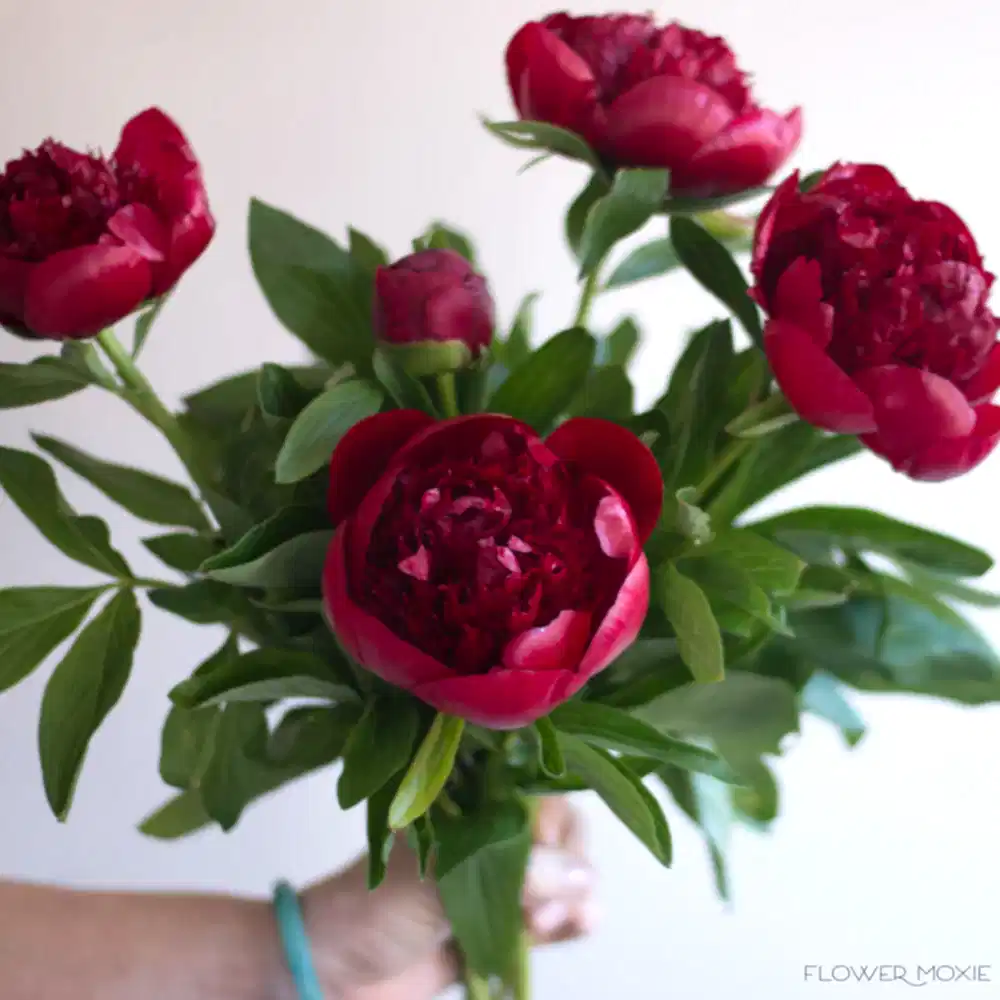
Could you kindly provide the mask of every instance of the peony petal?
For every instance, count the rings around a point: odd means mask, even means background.
[[[732,121],[733,113],[726,101],[712,88],[684,77],[657,76],[644,81],[617,98],[607,110],[606,151],[617,163],[632,166],[666,167],[673,171],[683,167],[704,145],[716,137]]]
[[[872,403],[845,372],[824,352],[809,332],[781,319],[770,319],[765,329],[764,346],[774,375],[787,400],[803,419],[816,426],[842,434],[857,434],[873,432],[876,426]]]
[[[799,197],[799,175],[796,171],[782,182],[762,210],[758,218],[755,231],[751,265],[751,270],[757,282],[760,283],[764,259],[769,249],[776,225],[778,216],[782,208]],[[761,290],[754,288],[754,298],[767,309],[769,304],[764,300]]]
[[[576,610],[564,610],[546,625],[524,631],[512,639],[503,651],[502,662],[504,668],[521,671],[574,670],[590,640],[591,616],[589,612]]]
[[[898,470],[915,479],[925,481],[941,481],[956,477],[969,471],[989,456],[1000,440],[1000,406],[984,405],[976,409],[977,422],[973,432],[965,437],[940,439],[917,453],[905,456],[901,461],[892,463]],[[873,450],[880,455],[876,441]],[[891,461],[891,456],[883,455]]]
[[[180,153],[188,163],[197,166],[197,162],[186,137],[175,122],[160,109],[153,107],[139,113],[126,123],[113,156],[115,163],[122,167],[133,167],[150,174],[158,174],[164,164],[164,155],[172,165],[175,161],[176,152]]]
[[[671,189],[675,191],[701,191],[717,193],[742,190],[763,184],[792,154],[800,141],[802,126],[801,109],[796,109],[784,118],[771,110],[761,109],[732,122],[718,135],[699,149],[672,177]]]
[[[421,684],[413,689],[414,695],[441,711],[461,717],[473,723],[495,729],[513,729],[522,727],[547,714],[567,697],[567,692],[574,679],[572,674],[562,671],[541,671],[496,669],[485,674],[453,677]]]
[[[335,534],[323,571],[323,605],[328,623],[347,653],[363,667],[384,680],[408,690],[419,684],[450,676],[448,667],[404,640],[376,618],[365,611],[350,597],[348,585],[348,525],[342,525]]]
[[[887,457],[897,467],[912,456],[944,438],[963,438],[972,433],[976,423],[975,412],[962,392],[952,383],[938,375],[904,365],[888,365],[855,373],[857,386],[868,395],[874,407],[876,431],[864,438],[865,443]]]
[[[23,321],[26,290],[32,270],[38,265],[24,261],[0,256],[0,321],[20,325]]]
[[[995,343],[983,365],[977,373],[960,386],[970,403],[974,406],[987,401],[993,397],[1000,385],[1000,343]]]
[[[624,581],[614,602],[597,629],[576,671],[568,696],[576,692],[586,681],[609,665],[636,640],[645,618],[649,603],[650,577],[648,563],[644,554],[640,554],[639,559]]]
[[[546,444],[562,460],[576,465],[605,482],[625,500],[635,521],[640,543],[645,543],[659,519],[663,496],[663,481],[659,467],[651,451],[630,431],[616,424],[596,418],[577,417],[566,421],[547,438]]]
[[[167,235],[158,217],[146,204],[133,203],[118,210],[108,221],[107,228],[123,244],[133,250],[146,260],[156,262],[164,260],[167,243]]]
[[[206,200],[202,199],[202,203],[198,208],[174,220],[170,228],[168,258],[162,263],[153,267],[153,295],[162,295],[173,287],[181,276],[201,255],[210,243],[215,231],[215,220],[208,208]]]
[[[383,473],[397,451],[418,433],[434,423],[433,418],[418,410],[392,410],[368,417],[350,429],[337,446],[331,458],[328,507],[333,525],[337,525],[354,511]]]
[[[509,44],[506,55],[508,80],[513,99],[522,119],[544,121],[576,132],[587,132],[596,104],[596,82],[586,61],[541,24],[529,22],[518,31]]]
[[[845,180],[854,181],[871,194],[887,194],[905,193],[905,191],[891,172],[883,166],[874,164],[838,163],[830,167],[815,190],[820,190],[829,183]]]
[[[75,339],[93,335],[129,314],[149,296],[151,287],[149,263],[129,247],[109,245],[90,245],[59,252],[37,265],[28,278],[25,300],[25,324],[36,334],[57,339]]]
[[[795,260],[780,276],[775,293],[773,309],[774,314],[808,332],[820,348],[825,350],[832,339],[834,314],[833,307],[822,301],[822,270],[819,262],[802,257]]]

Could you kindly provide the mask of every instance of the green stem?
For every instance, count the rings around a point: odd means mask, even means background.
[[[467,1000],[490,1000],[490,993],[488,980],[472,972],[466,972],[465,978],[466,996]]]
[[[132,357],[109,327],[98,335],[97,340],[122,382],[121,397],[142,416],[161,431],[187,470],[189,475],[203,497],[213,492],[212,480],[203,470],[192,441],[182,429],[175,415],[170,412],[157,395],[153,387],[136,365]]]
[[[739,438],[730,442],[718,457],[705,476],[695,489],[695,495],[691,502],[696,505],[703,501],[708,492],[734,464],[736,464],[755,443],[753,438]]]
[[[519,947],[518,964],[513,989],[513,1000],[530,1000],[530,949],[531,943],[529,934],[526,930],[521,933]]]
[[[460,412],[457,395],[455,375],[451,372],[436,375],[436,382],[442,412],[446,418],[458,416]]]
[[[582,291],[573,325],[575,327],[586,328],[588,323],[590,310],[598,289],[599,271],[599,264],[587,275]]]

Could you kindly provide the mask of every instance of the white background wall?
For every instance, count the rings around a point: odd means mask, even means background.
[[[246,201],[254,193],[334,232],[353,222],[400,251],[433,216],[444,217],[473,231],[505,315],[526,291],[542,288],[541,330],[554,333],[572,312],[574,276],[560,237],[561,212],[583,178],[571,165],[550,164],[517,177],[522,158],[483,133],[475,114],[508,117],[502,48],[519,23],[548,12],[540,1],[326,0],[140,3],[0,0],[0,154],[6,159],[50,134],[73,144],[113,147],[120,125],[136,110],[157,102],[181,121],[202,159],[221,229],[206,258],[183,283],[145,352],[145,365],[168,400],[234,370],[297,357],[296,343],[279,328],[255,287],[244,248]],[[735,904],[727,910],[715,900],[697,836],[678,819],[675,868],[661,870],[600,807],[584,797],[607,916],[595,939],[538,957],[538,997],[636,996],[799,998],[821,990],[801,981],[805,963],[990,963],[1000,983],[1000,867],[997,856],[999,709],[966,710],[901,698],[859,699],[873,731],[860,749],[848,754],[832,731],[811,723],[780,769],[785,813],[769,839],[744,833],[733,849]],[[946,200],[970,220],[989,260],[1000,262],[993,103],[1000,79],[995,50],[1000,14],[988,0],[955,0],[944,13],[937,0],[848,0],[799,8],[783,0],[675,0],[659,12],[728,36],[772,106],[806,108],[806,137],[796,163],[809,171],[836,158],[886,161],[916,193]],[[277,875],[310,879],[348,860],[362,845],[362,816],[337,812],[329,773],[256,807],[229,838],[214,831],[175,846],[149,842],[132,825],[162,798],[155,764],[166,693],[216,641],[216,636],[153,611],[147,615],[135,673],[121,705],[94,742],[69,824],[58,826],[45,808],[36,758],[35,725],[46,670],[0,700],[0,874],[88,885],[207,887],[262,892]],[[867,458],[797,488],[789,500],[868,503],[967,537],[1000,554],[996,512],[1000,457],[961,481],[935,486],[914,485]],[[56,434],[121,461],[179,473],[162,441],[113,401],[90,392],[41,409],[0,414],[0,443],[24,447],[30,428]],[[710,316],[708,301],[672,280],[600,304],[602,322],[636,309],[650,334],[635,376],[646,399],[662,384],[685,329]],[[88,575],[46,546],[9,502],[0,508],[0,586],[85,581]],[[66,491],[78,506],[107,517],[132,564],[153,573],[154,562],[134,541],[146,527],[114,510],[88,486],[66,478]],[[37,352],[10,337],[0,340],[0,361],[26,360]],[[996,986],[936,987],[938,996],[991,995]],[[1000,618],[984,616],[981,623],[1000,643]],[[863,995],[865,987],[826,987],[843,997]]]

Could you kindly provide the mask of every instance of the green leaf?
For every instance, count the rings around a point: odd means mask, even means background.
[[[746,409],[726,426],[726,432],[735,437],[742,438],[759,438],[773,433],[797,421],[799,416],[793,411],[785,398],[778,393]]]
[[[185,619],[193,623],[203,625],[235,623],[246,609],[245,600],[240,593],[231,587],[212,580],[199,580],[181,587],[155,588],[148,591],[147,596],[155,606]]]
[[[769,193],[774,189],[768,186],[760,186],[711,197],[670,197],[664,203],[663,208],[664,214],[698,215],[707,212],[714,212],[740,202]]]
[[[244,654],[203,675],[196,675],[176,686],[169,694],[173,702],[188,709],[226,702],[265,702],[285,698],[317,698],[332,701],[356,700],[357,695],[336,667],[311,653],[270,648],[261,648]]]
[[[4,633],[0,637],[0,693],[16,685],[30,675],[58,645],[76,631],[89,610],[90,602],[80,602],[50,616],[45,619]]]
[[[476,254],[472,243],[468,236],[440,222],[434,222],[425,235],[425,239],[428,247],[434,249],[441,249],[454,251],[463,257],[475,267],[476,261]]]
[[[606,177],[599,171],[591,174],[586,184],[568,208],[565,219],[564,229],[567,242],[574,256],[579,259],[582,238],[587,219],[591,209],[597,201],[606,195],[610,189],[610,185]]]
[[[43,628],[52,619],[82,607],[82,615],[107,588],[28,587],[0,589],[0,636],[27,628]]]
[[[60,359],[71,367],[90,383],[97,384],[113,390],[117,388],[117,382],[106,366],[101,355],[90,341],[67,340],[63,342],[60,352]]]
[[[661,578],[662,607],[677,636],[678,652],[697,682],[706,683],[720,681],[724,675],[724,658],[721,634],[707,597],[698,585],[684,575],[672,564],[667,564]]]
[[[603,287],[610,290],[629,286],[647,279],[664,275],[680,267],[681,263],[668,237],[663,237],[641,245],[626,256],[615,268]]]
[[[654,727],[619,708],[592,702],[574,700],[565,703],[554,711],[551,717],[552,723],[559,731],[580,737],[588,744],[617,752],[634,753],[686,769],[711,775],[724,781],[731,782],[736,780],[731,770],[715,753],[700,746],[662,734]]]
[[[587,378],[583,388],[573,401],[568,411],[570,416],[582,416],[599,418],[616,422],[625,422],[633,415],[634,401],[634,391],[632,383],[624,369],[619,367],[600,367],[592,370]]]
[[[672,850],[669,828],[658,802],[629,768],[606,752],[592,747],[576,736],[560,733],[560,741],[569,774],[580,778],[602,798],[612,811],[665,866],[670,866]]]
[[[400,365],[384,350],[376,349],[373,361],[375,377],[400,409],[416,409],[436,417],[437,413],[435,405],[426,387],[416,378],[404,371]]]
[[[54,357],[42,357],[25,364],[0,363],[0,410],[30,406],[66,397],[89,385],[92,381],[61,359]]]
[[[581,277],[596,271],[614,245],[641,228],[658,210],[665,196],[670,175],[665,169],[638,169],[621,169],[616,172],[610,191],[593,204],[587,216],[580,242],[579,256]]]
[[[601,169],[601,164],[597,155],[578,134],[545,122],[523,121],[493,122],[483,119],[484,126],[508,144],[518,149],[543,150],[586,162],[596,169]]]
[[[249,249],[255,276],[271,308],[279,320],[315,354],[337,364],[351,363],[360,375],[370,374],[373,343],[371,333],[372,277],[368,268],[332,239],[288,214],[254,199],[249,212]]]
[[[52,470],[45,461],[29,453],[8,448],[0,448],[0,487],[52,545],[74,560],[115,577],[131,576],[129,568],[120,554],[111,547],[107,525],[99,518],[77,515],[61,493]]]
[[[364,713],[348,740],[344,752],[344,766],[337,787],[338,801],[342,809],[348,809],[374,794],[409,763],[419,728],[419,714],[416,703],[407,698],[380,697],[367,703]]]
[[[258,404],[259,369],[254,369],[219,381],[185,398],[184,403],[188,411],[205,424],[238,424],[244,416]],[[325,364],[316,364],[308,366],[286,366],[286,370],[290,372],[301,386],[311,392],[320,391],[334,374],[333,370]]]
[[[163,563],[169,567],[184,573],[193,573],[198,570],[202,563],[211,558],[215,552],[215,546],[212,540],[202,535],[180,532],[151,537],[142,540],[142,544]]]
[[[670,221],[670,237],[676,252],[687,269],[704,288],[730,309],[758,345],[762,345],[762,331],[757,307],[749,297],[747,281],[727,248],[691,219],[684,216],[673,216]]]
[[[212,754],[200,782],[201,797],[207,814],[225,830],[231,830],[235,826],[247,805],[274,781],[280,780],[260,764],[268,738],[268,727],[264,708],[260,705],[233,703],[225,706],[220,712],[215,734],[215,742]]]
[[[138,315],[135,322],[132,355],[133,359],[138,358],[155,322],[169,297],[169,292],[153,300]]]
[[[555,726],[549,717],[542,717],[533,724],[537,736],[539,749],[539,763],[543,772],[548,776],[555,778],[562,777],[565,772],[565,763],[558,740],[558,734]]]
[[[214,747],[215,735],[222,714],[214,708],[190,709],[174,706],[168,714],[161,735],[160,776],[165,783],[180,790],[197,787],[208,765]]]
[[[32,435],[38,447],[102,492],[112,500],[139,518],[156,524],[186,527],[198,530],[210,527],[199,504],[185,487],[152,474],[137,469],[104,462],[54,438],[42,435]]]
[[[45,791],[50,807],[59,820],[66,820],[78,778],[91,738],[120,698],[129,676],[140,629],[140,614],[132,591],[120,591],[81,633],[51,676],[43,697],[39,727],[39,747]]]
[[[290,371],[279,365],[267,363],[262,366],[259,372],[257,390],[258,404],[265,419],[270,425],[278,425],[283,421],[294,420],[305,407],[314,397],[314,393],[302,387]]]
[[[170,841],[182,838],[200,830],[209,825],[213,821],[205,809],[200,793],[196,791],[184,791],[171,799],[141,822],[139,829],[141,833],[154,839]]]
[[[864,508],[825,506],[813,506],[799,509],[753,524],[754,531],[775,537],[779,542],[818,539],[860,552],[870,552],[904,560],[937,572],[957,576],[982,576],[993,566],[993,560],[986,553],[960,541]]]
[[[367,885],[369,891],[376,889],[384,880],[395,839],[395,831],[389,826],[389,815],[390,805],[399,786],[399,777],[394,777],[369,797],[366,804],[366,828],[368,852],[367,857],[368,866]]]
[[[374,275],[378,267],[389,265],[389,257],[387,251],[365,234],[357,229],[349,228],[348,233],[348,249],[353,259],[369,274]]]
[[[252,561],[239,565],[213,569],[202,569],[203,573],[211,579],[236,586],[247,587],[314,590],[318,588],[326,555],[333,537],[333,530],[327,530],[301,535],[280,544],[270,551]]]
[[[355,702],[328,706],[306,706],[289,709],[271,735],[266,748],[266,761],[275,766],[301,772],[314,770],[331,764],[341,756],[351,732],[361,717],[362,707]]]
[[[426,813],[445,786],[452,771],[464,728],[464,719],[438,712],[429,731],[420,746],[390,806],[389,823],[394,830],[402,829]]]
[[[531,338],[534,306],[539,297],[538,293],[530,293],[521,301],[511,327],[509,335],[503,347],[503,362],[509,370],[515,368],[527,360],[531,353]]]
[[[659,728],[690,737],[708,739],[729,759],[726,748],[736,746],[747,754],[780,753],[780,741],[789,733],[798,731],[798,715],[795,691],[782,680],[741,671],[730,671],[720,683],[711,685],[690,684],[671,691],[634,711],[635,716]]]
[[[758,533],[756,524],[752,530],[747,528],[730,528],[717,531],[712,541],[690,553],[691,558],[707,558],[723,560],[752,578],[755,584],[770,594],[789,594],[795,591],[806,564],[792,552]]]
[[[412,848],[417,855],[419,879],[424,880],[430,874],[432,857],[435,849],[434,831],[429,817],[425,815],[417,820],[409,827],[407,832]]]
[[[275,476],[278,483],[294,483],[309,476],[328,463],[335,448],[341,439],[354,425],[378,412],[382,405],[383,394],[368,382],[352,380],[334,386],[312,401],[302,412],[292,425],[277,458]]]
[[[434,818],[437,853],[435,876],[442,904],[468,968],[478,975],[511,978],[523,931],[522,896],[532,839],[529,818],[525,806],[517,798],[482,803],[477,810],[456,818],[440,813]]]
[[[641,333],[635,321],[631,317],[626,317],[600,342],[598,363],[611,367],[615,366],[625,368],[629,363],[636,349],[641,341]]]
[[[527,423],[540,433],[545,433],[571,404],[591,368],[596,348],[594,338],[583,329],[573,328],[556,335],[531,354],[527,360],[516,368],[493,395],[488,404],[491,412],[507,413]]]
[[[800,694],[803,710],[827,720],[840,729],[848,745],[852,747],[856,746],[864,736],[866,729],[864,721],[845,695],[842,684],[832,675],[821,670],[814,671]]]
[[[302,505],[292,505],[278,510],[265,520],[253,527],[238,540],[226,549],[209,557],[200,567],[202,572],[207,573],[246,565],[262,558],[282,544],[303,535],[309,534],[329,527],[329,519],[324,511]]]
[[[1000,608],[1000,594],[990,592],[963,584],[953,579],[904,564],[902,568],[909,578],[919,589],[969,605],[984,608]]]

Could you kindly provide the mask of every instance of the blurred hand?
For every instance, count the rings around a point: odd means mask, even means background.
[[[384,883],[373,893],[366,888],[367,859],[361,858],[346,870],[307,889],[303,895],[303,908],[319,974],[330,1000],[429,1000],[455,981],[459,968],[450,930],[433,879],[419,880],[416,860],[402,837],[398,839]],[[534,843],[526,881],[524,901],[526,925],[538,945],[570,940],[589,933],[594,922],[593,873],[585,855],[579,816],[566,800],[548,797],[540,800],[535,820]]]

